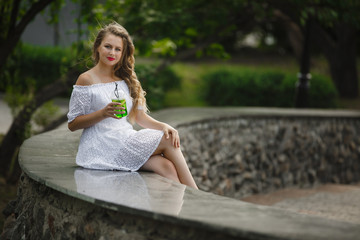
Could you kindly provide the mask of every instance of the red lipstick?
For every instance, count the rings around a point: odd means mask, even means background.
[[[106,58],[110,61],[114,61],[115,59],[116,58],[108,57]]]

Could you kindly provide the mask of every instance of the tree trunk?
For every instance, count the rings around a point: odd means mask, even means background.
[[[304,31],[304,37],[301,57],[300,62],[300,71],[298,74],[298,80],[296,90],[295,103],[295,107],[300,108],[305,108],[309,107],[308,102],[309,82],[311,77],[310,72],[310,46],[311,24],[311,20],[307,20],[307,22]]]
[[[346,98],[356,98],[359,93],[358,79],[356,65],[356,43],[357,39],[356,36],[357,32],[355,28],[345,23],[339,23],[335,30],[335,38],[331,37],[331,33],[326,31],[318,24],[315,25],[315,30],[318,34],[316,39],[319,47],[320,47],[328,61],[330,69],[331,76],[340,96]]]
[[[70,70],[66,76],[66,79],[60,79],[53,83],[45,87],[36,93],[35,97],[29,102],[28,102],[15,118],[10,128],[4,138],[0,147],[0,174],[9,178],[11,177],[11,173],[7,173],[11,164],[13,158],[16,157],[17,150],[25,139],[25,135],[26,127],[30,121],[33,114],[37,108],[47,101],[48,101],[59,95],[68,89],[75,82],[76,78],[79,73],[74,70]]]
[[[54,28],[53,26],[54,32],[54,46],[59,46],[60,42],[60,35],[59,22],[55,22],[57,23],[54,23]]]
[[[67,119],[67,113],[66,113],[62,115],[50,123],[43,129],[39,132],[36,132],[36,134],[40,134],[45,132],[50,131],[58,127],[63,124],[63,123],[67,121],[68,117]]]
[[[287,35],[287,37],[291,46],[297,61],[301,64],[302,55],[303,51],[303,47],[304,37],[301,29],[299,25],[291,19],[288,15],[284,14],[281,10],[277,9],[275,10],[274,11],[274,15],[279,22],[280,23],[281,23],[286,31]]]
[[[341,97],[350,98],[356,98],[358,95],[358,79],[356,65],[356,38],[349,35],[341,39],[338,48],[334,49],[333,56],[328,58],[330,66],[331,74],[333,80],[336,86]]]
[[[358,97],[359,92],[358,87],[358,79],[356,65],[356,57],[350,56],[351,52],[347,50],[348,54],[346,56],[345,51],[337,54],[338,59],[334,60],[334,59],[329,60],[330,67],[332,79],[333,79],[340,96],[346,98],[354,98]],[[353,51],[356,52],[355,47]]]
[[[0,70],[6,62],[7,59],[14,49],[19,41],[22,34],[26,27],[34,18],[41,11],[54,0],[41,0],[31,5],[30,9],[28,10],[24,16],[20,21],[15,27],[10,26],[9,25],[10,29],[9,35],[8,35],[3,43],[0,47]],[[16,19],[16,16],[11,16],[11,17]]]

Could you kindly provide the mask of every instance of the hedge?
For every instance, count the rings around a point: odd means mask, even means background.
[[[210,106],[253,106],[276,107],[294,107],[295,101],[297,76],[296,73],[290,73],[282,70],[270,69],[224,69],[206,73],[203,77],[205,87],[204,92],[205,99]],[[309,108],[336,108],[338,105],[338,94],[330,78],[320,75],[314,74],[310,80],[309,97]]]
[[[147,103],[151,111],[160,109],[165,107],[165,95],[168,90],[172,89],[179,88],[181,84],[181,79],[175,72],[175,71],[170,68],[166,68],[159,73],[155,73],[156,65],[136,65],[135,70],[138,78],[141,83],[143,88],[147,93],[146,100],[147,98]]]
[[[5,73],[1,77],[3,81],[1,88],[2,91],[6,90],[7,85],[18,85],[16,87],[25,91],[30,88],[36,90],[54,81],[60,77],[63,71],[70,67],[75,57],[69,48],[41,46],[35,46],[27,44],[22,44],[10,58],[5,67]]]

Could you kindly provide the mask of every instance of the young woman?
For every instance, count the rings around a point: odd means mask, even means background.
[[[68,126],[71,131],[84,129],[82,134],[76,159],[76,163],[83,167],[93,169],[116,170],[134,171],[141,170],[152,171],[165,177],[192,187],[197,188],[180,148],[180,139],[177,131],[169,125],[155,120],[147,114],[145,94],[134,71],[134,46],[127,30],[115,22],[100,29],[93,46],[93,58],[95,62],[95,66],[78,77],[71,96],[68,117]],[[126,106],[111,101],[114,91],[121,91],[125,93]],[[134,122],[145,128],[139,131],[134,130],[132,126]],[[125,117],[119,117],[115,114],[124,113],[126,109],[129,114]]]

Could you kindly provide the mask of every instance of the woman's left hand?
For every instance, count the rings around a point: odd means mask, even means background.
[[[166,139],[170,139],[169,138],[171,134],[171,140],[172,144],[175,148],[179,148],[180,146],[180,138],[177,130],[170,126],[171,125],[165,124],[164,128],[163,129],[164,134]]]

